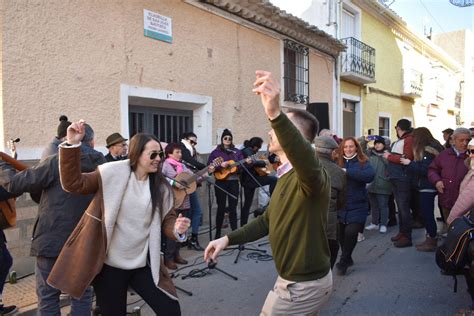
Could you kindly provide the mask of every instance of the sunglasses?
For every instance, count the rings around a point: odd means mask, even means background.
[[[231,141],[232,141],[232,137],[226,136],[222,138],[224,139],[222,140]]]
[[[155,160],[159,155],[160,159],[164,159],[164,152],[162,151],[156,152],[158,151],[154,151],[149,154],[150,161],[151,160]]]
[[[197,142],[193,140],[189,140],[190,144],[193,145],[197,145]]]

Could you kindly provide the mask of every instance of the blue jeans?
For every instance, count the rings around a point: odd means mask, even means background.
[[[13,262],[12,258],[6,246],[5,242],[0,242],[0,294],[2,294],[3,293],[4,285],[6,279]]]
[[[419,196],[420,206],[425,225],[428,234],[431,238],[435,238],[437,234],[437,227],[434,215],[434,203],[436,192],[418,192]]]
[[[379,224],[383,225],[387,225],[388,221],[389,212],[389,208],[388,204],[390,195],[384,194],[369,193],[369,199],[371,208],[372,220],[372,224],[379,225]]]
[[[192,212],[191,216],[192,216],[191,220],[192,234],[196,234],[196,236],[199,232],[200,221],[202,212],[197,192],[197,190],[190,195],[191,212]]]
[[[48,277],[57,258],[37,257],[35,270],[36,280],[36,291],[38,299],[38,315],[43,316],[61,316],[60,307],[60,297],[61,291],[52,287],[46,283]],[[78,300],[71,298],[71,315],[76,316],[91,315],[92,299],[92,289],[90,286],[84,294],[82,298]]]

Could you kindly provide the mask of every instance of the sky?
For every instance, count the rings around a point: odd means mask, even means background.
[[[474,6],[462,8],[454,6],[447,0],[387,0],[386,2],[392,10],[393,10],[415,31],[421,35],[424,35],[424,25],[429,32],[431,26],[433,33],[448,32],[461,29],[469,29],[474,32]],[[286,11],[296,16],[300,16],[310,5],[313,0],[270,0],[273,4]]]

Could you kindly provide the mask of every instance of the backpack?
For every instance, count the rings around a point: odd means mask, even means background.
[[[441,268],[441,273],[445,275],[449,275],[453,276],[455,284],[454,285],[454,292],[457,292],[457,275],[464,275],[466,272],[466,265],[470,265],[470,260],[467,254],[467,251],[472,239],[474,239],[474,222],[468,218],[463,216],[456,219],[449,225],[447,236],[442,245],[437,248],[435,257],[437,265]]]

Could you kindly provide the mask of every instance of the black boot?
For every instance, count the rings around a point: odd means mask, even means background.
[[[192,234],[191,238],[188,241],[188,249],[190,249],[198,251],[202,251],[204,250],[200,245],[198,239],[198,235],[196,234]]]

